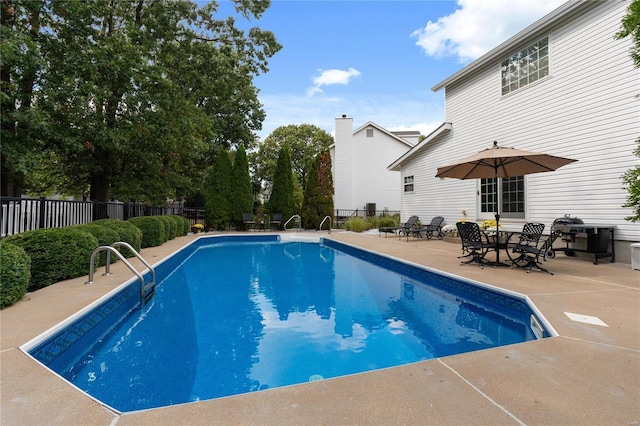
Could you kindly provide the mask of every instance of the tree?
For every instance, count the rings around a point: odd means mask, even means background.
[[[621,22],[622,29],[615,35],[618,40],[626,37],[632,34],[633,40],[633,44],[630,53],[636,67],[640,67],[640,0],[633,0],[629,6],[626,14],[623,18]]]
[[[185,195],[193,186],[200,187],[205,178],[202,165],[210,162],[218,148],[254,144],[254,132],[260,129],[264,115],[253,81],[254,77],[267,71],[267,60],[281,48],[272,33],[255,28],[244,31],[235,26],[235,19],[215,19],[218,4],[213,2],[202,5],[193,1],[151,1],[147,0],[82,2],[3,0],[3,35],[9,27],[21,38],[32,27],[5,26],[10,10],[17,14],[16,22],[30,22],[32,15],[47,23],[39,26],[33,57],[43,56],[35,75],[39,76],[35,103],[13,102],[45,117],[48,131],[42,150],[56,152],[56,156],[42,155],[43,162],[52,157],[64,162],[60,169],[69,173],[69,177],[81,182],[74,187],[88,186],[91,199],[104,200],[113,197],[160,201]],[[248,1],[234,0],[238,15],[250,20],[261,16],[271,3],[267,0]],[[29,71],[25,58],[14,67],[19,71],[3,74],[3,96],[6,87],[12,87]],[[3,125],[3,131],[15,128],[17,117],[11,117]],[[3,169],[13,165],[6,158],[3,145]],[[14,52],[29,52],[22,43]],[[11,147],[25,144],[25,137]],[[31,144],[39,142],[31,135]],[[38,16],[32,13],[38,6]]]
[[[254,199],[252,191],[251,180],[249,173],[247,157],[243,146],[239,146],[236,153],[232,171],[231,184],[231,196],[230,200],[231,220],[235,225],[237,229],[244,229],[242,214],[253,212],[253,201]]]
[[[275,167],[280,148],[285,147],[289,150],[294,171],[302,188],[306,186],[307,173],[317,154],[328,149],[333,142],[333,137],[325,131],[316,126],[308,124],[292,125],[277,127],[260,145],[258,151],[252,156],[251,161],[254,179],[266,182],[269,188],[271,184],[271,178],[274,174]]]
[[[631,49],[630,55],[634,61],[635,67],[640,67],[640,0],[635,0],[629,5],[627,14],[622,19],[622,28],[616,35],[617,39],[621,39],[631,35],[633,36],[633,45]],[[636,222],[640,222],[640,165],[636,165],[636,167],[629,170],[623,174],[622,179],[629,194],[627,201],[622,207],[629,207],[633,209],[633,214],[625,218],[625,220]],[[634,152],[635,156],[640,157],[640,137],[636,141],[637,146]]]
[[[46,117],[34,107],[35,89],[41,83],[42,70],[45,66],[44,47],[48,41],[49,34],[41,29],[51,25],[44,2],[24,1],[1,1],[0,6],[0,59],[1,116],[0,137],[2,144],[2,151],[0,155],[1,178],[1,196],[18,196],[22,194],[25,176],[36,159],[36,153],[41,151],[43,143],[42,135],[47,134]]]
[[[273,177],[273,185],[270,198],[266,206],[267,211],[271,214],[281,213],[285,221],[295,213],[293,195],[293,175],[291,161],[289,151],[286,147],[282,147],[279,153],[275,171]]]
[[[231,192],[230,188],[232,184],[232,167],[227,150],[221,150],[215,157],[212,166],[209,180],[205,210],[205,221],[206,225],[218,230],[225,230],[230,223],[231,217],[231,205],[230,207]]]
[[[327,216],[333,217],[334,208],[333,203],[334,188],[333,184],[331,158],[329,152],[325,151],[317,155],[315,160],[310,170],[304,194],[304,199],[302,213],[303,226],[306,228],[318,228],[324,218]]]

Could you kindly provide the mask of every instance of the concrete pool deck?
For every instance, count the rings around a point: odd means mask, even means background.
[[[556,275],[512,269],[459,265],[460,244],[434,240],[408,240],[342,232],[316,234],[464,277],[528,295],[558,333],[557,337],[436,359],[372,372],[213,400],[123,414],[112,412],[31,359],[18,348],[111,290],[134,275],[120,261],[112,266],[112,276],[103,277],[97,271],[94,285],[85,285],[86,277],[65,281],[30,294],[15,305],[0,311],[0,425],[124,425],[275,424],[279,425],[342,424],[543,424],[640,425],[640,271],[632,271],[629,264],[611,263],[606,258],[597,266],[589,260],[566,257],[560,254],[545,265]],[[159,247],[144,249],[141,253],[152,265],[196,237],[186,236],[170,241]],[[599,318],[606,326],[572,320],[564,312]]]

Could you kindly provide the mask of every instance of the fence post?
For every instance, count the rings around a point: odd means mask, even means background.
[[[39,221],[38,228],[41,229],[45,228],[45,221],[46,205],[46,201],[45,197],[40,197],[39,214]]]

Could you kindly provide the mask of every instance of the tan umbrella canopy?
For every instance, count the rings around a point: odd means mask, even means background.
[[[460,179],[510,177],[520,176],[542,172],[553,171],[560,167],[578,160],[564,158],[542,153],[530,152],[508,147],[500,147],[495,140],[493,147],[482,150],[478,153],[437,169],[436,177],[448,177]]]
[[[554,156],[547,154],[525,151],[509,147],[500,147],[495,140],[493,146],[449,165],[437,168],[436,177],[448,177],[460,179],[495,178],[494,183],[495,204],[494,209],[497,228],[500,218],[498,200],[497,178],[515,177],[530,174],[552,171],[578,160]],[[497,255],[497,264],[499,264],[499,249]]]

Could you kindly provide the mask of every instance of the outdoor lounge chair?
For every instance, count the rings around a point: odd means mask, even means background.
[[[270,221],[270,225],[271,229],[278,229],[281,227],[282,219],[282,214],[280,213],[274,213]]]
[[[470,259],[466,261],[462,261],[461,264],[477,263],[482,269],[484,265],[492,263],[484,259],[489,250],[496,250],[496,244],[489,241],[486,235],[482,233],[478,224],[474,222],[458,222],[456,225],[462,242],[463,250],[469,253],[465,257],[470,257]]]
[[[411,233],[415,235],[418,239],[421,237],[421,233],[424,232],[427,239],[431,239],[437,231],[437,239],[444,239],[444,234],[442,231],[442,224],[445,219],[441,216],[435,216],[427,226],[415,228]],[[407,239],[408,241],[408,234]]]
[[[243,224],[245,228],[245,229],[254,228],[255,228],[256,224],[256,223],[253,219],[253,215],[250,213],[244,213],[242,214]]]
[[[415,230],[416,226],[416,221],[417,223],[419,219],[418,216],[414,215],[409,218],[405,224],[400,227],[398,227],[398,234],[400,238],[401,238],[403,234],[407,235],[407,239],[408,241],[408,235]]]
[[[540,246],[540,239],[545,227],[544,223],[525,223],[517,244],[512,247],[512,252],[518,256],[512,259],[515,265],[522,268],[526,268],[528,273],[534,268],[541,271],[554,275],[550,271],[541,266],[540,257],[546,260],[546,253],[549,249],[552,242],[551,237]]]

